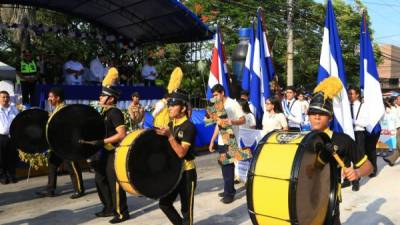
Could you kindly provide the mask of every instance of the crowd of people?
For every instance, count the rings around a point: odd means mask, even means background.
[[[257,126],[254,112],[255,108],[249,100],[249,92],[242,91],[239,99],[235,100],[225,95],[224,86],[217,84],[211,90],[214,99],[222,103],[227,116],[219,119],[212,136],[209,148],[211,152],[217,151],[225,160],[220,162],[224,187],[224,191],[218,194],[224,204],[229,204],[235,200],[236,189],[234,185],[235,167],[233,160],[226,160],[226,155],[230,151],[232,142],[226,142],[226,137],[222,135],[220,125],[232,127],[232,136],[228,137],[234,139],[238,137],[239,128],[254,129],[261,129],[264,135],[274,130],[298,132],[312,130],[318,130],[327,133],[332,139],[333,143],[343,149],[340,153],[345,160],[346,168],[343,168],[345,177],[341,187],[353,185],[353,191],[359,191],[359,180],[364,176],[377,176],[376,147],[380,132],[374,133],[367,133],[364,121],[368,114],[363,108],[363,103],[360,90],[355,87],[348,87],[348,93],[355,134],[355,140],[344,134],[340,134],[329,130],[329,123],[333,117],[333,105],[332,100],[325,97],[323,92],[315,93],[311,96],[298,92],[292,87],[287,87],[282,95],[276,95],[265,100],[264,113],[261,124]],[[197,178],[194,160],[194,143],[196,130],[190,119],[191,109],[188,96],[184,91],[176,91],[171,94],[167,94],[156,104],[152,114],[155,119],[154,126],[157,134],[167,137],[169,143],[178,156],[184,160],[184,174],[175,189],[159,201],[160,208],[173,224],[193,224],[193,204]],[[97,146],[103,149],[102,154],[91,157],[88,161],[95,171],[95,180],[100,200],[103,205],[102,210],[96,213],[96,217],[115,217],[109,222],[118,223],[129,219],[129,214],[125,191],[119,186],[114,169],[114,162],[116,146],[123,140],[127,133],[125,125],[125,119],[120,109],[115,106],[119,97],[120,93],[115,86],[104,86],[99,99],[99,103],[102,108],[101,113],[106,127],[107,135],[104,139],[81,143]],[[9,127],[18,112],[10,103],[8,92],[0,91],[0,182],[4,184],[11,182],[17,182],[15,171],[15,163],[17,159],[17,150],[9,135]],[[71,197],[73,199],[83,197],[85,193],[79,162],[63,160],[49,150],[48,184],[45,189],[37,193],[40,197],[51,197],[55,196],[57,169],[63,162],[67,165],[75,191]],[[140,104],[140,94],[135,92],[131,94],[132,102],[128,108],[131,126],[133,130],[143,128],[145,108]],[[74,54],[66,64],[66,80],[79,83],[82,75],[82,65],[74,60]],[[48,100],[53,109],[51,113],[55,113],[64,106],[65,97],[62,88],[54,87],[48,94]],[[386,102],[386,111],[400,119],[400,95],[395,102]],[[153,63],[149,59],[148,66],[143,70],[147,75],[143,77],[151,85],[153,78],[157,77],[157,72],[151,69]],[[36,67],[27,60],[21,70],[27,72],[24,82],[28,83],[32,81],[28,72],[34,71]],[[173,208],[173,203],[179,193],[182,206],[181,215]],[[329,160],[329,155],[320,152],[318,162],[322,165],[314,165],[317,169]],[[400,154],[397,149],[395,153],[384,159],[393,166]],[[242,158],[251,158],[251,154],[240,152]],[[339,209],[335,215],[335,221],[339,220]],[[396,122],[396,128],[400,126],[400,122]]]
[[[81,59],[76,53],[72,52],[68,56],[64,61],[60,57],[53,53],[43,54],[35,58],[30,50],[23,50],[21,56],[18,66],[16,65],[18,79],[20,80],[23,104],[32,104],[36,84],[53,84],[76,85],[100,85],[109,68],[116,67],[119,72],[119,85],[134,85],[143,84],[146,86],[154,86],[156,79],[159,75],[154,65],[154,59],[149,57],[143,65],[140,74],[136,74],[136,69],[130,59],[126,57],[122,59],[115,58],[108,58],[102,54],[97,55],[88,60]]]

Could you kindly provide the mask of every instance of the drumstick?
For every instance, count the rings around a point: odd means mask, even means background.
[[[337,153],[338,147],[339,146],[333,145],[329,143],[329,144],[326,145],[326,149],[330,152],[331,152],[332,155],[335,159],[341,168],[346,168],[346,167],[343,161],[339,156]]]

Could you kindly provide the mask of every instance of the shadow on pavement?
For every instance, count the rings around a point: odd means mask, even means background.
[[[10,204],[14,204],[20,202],[28,201],[36,199],[37,199],[41,198],[35,194],[36,192],[44,190],[46,184],[44,184],[40,187],[36,187],[28,189],[23,190],[13,191],[12,184],[8,184],[7,186],[8,190],[11,190],[8,192],[0,193],[0,206],[4,206]],[[61,186],[57,186],[56,191],[56,196],[64,195],[65,194],[72,193],[73,191],[72,184],[73,183],[69,182],[64,185]],[[91,179],[84,179],[84,185],[86,190],[87,190],[91,189],[96,187],[95,186],[94,178],[89,178]],[[86,191],[87,194],[93,193],[91,192]],[[19,181],[22,182],[24,181]]]
[[[249,219],[247,212],[247,204],[243,204],[239,206],[226,213],[222,214],[217,214],[217,213],[203,220],[196,222],[196,225],[201,225],[220,224],[239,225],[246,221],[250,220]]]
[[[378,213],[378,212],[380,208],[386,201],[386,199],[382,198],[377,199],[368,205],[366,211],[356,212],[352,213],[351,215],[343,225],[362,224],[366,224],[361,221],[368,221],[368,225],[381,225],[379,224],[388,225],[394,225],[394,223],[387,217],[383,215]]]

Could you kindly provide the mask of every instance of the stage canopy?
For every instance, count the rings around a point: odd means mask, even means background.
[[[54,0],[0,0],[0,4],[11,4],[31,6],[49,9],[81,18],[86,21],[104,28],[107,31],[117,35],[121,35],[131,40],[137,45],[149,42],[171,43],[188,42],[211,39],[213,34],[208,28],[198,17],[181,3],[175,0],[70,0],[66,1]]]

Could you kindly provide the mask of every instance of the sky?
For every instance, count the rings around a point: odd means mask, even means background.
[[[400,47],[400,0],[361,0],[362,3],[367,7],[368,13],[371,19],[371,26],[370,28],[374,30],[374,39],[377,43],[382,44],[391,44],[396,45]],[[345,2],[349,4],[354,5],[354,0],[345,0]],[[327,0],[314,0],[317,2],[323,3]]]

